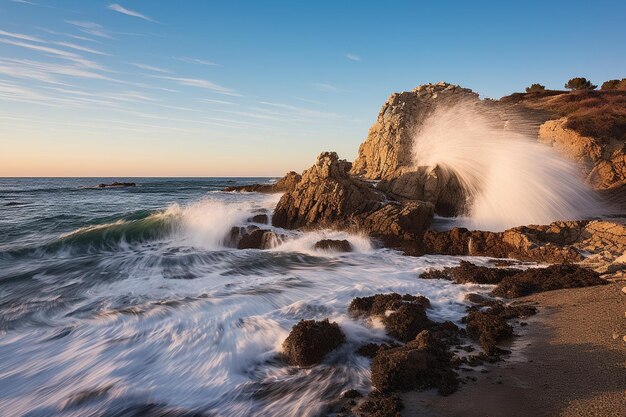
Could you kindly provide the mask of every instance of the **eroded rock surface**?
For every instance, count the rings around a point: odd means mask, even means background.
[[[345,342],[345,336],[336,322],[330,323],[328,319],[322,321],[306,320],[302,320],[293,327],[289,335],[283,343],[283,353],[291,365],[306,367],[319,363],[328,353],[337,348]]]
[[[294,189],[296,185],[301,179],[301,175],[293,171],[290,171],[282,178],[275,183],[271,184],[255,184],[239,186],[233,186],[224,188],[224,191],[233,192],[233,191],[242,192],[276,193],[288,192]]]

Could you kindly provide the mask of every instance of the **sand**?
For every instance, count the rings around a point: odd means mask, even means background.
[[[519,299],[537,304],[540,313],[524,327],[515,327],[519,336],[513,345],[514,353],[504,362],[487,365],[485,374],[478,371],[462,372],[462,377],[476,378],[476,382],[469,380],[459,391],[447,397],[441,397],[432,392],[403,394],[404,416],[482,416],[504,416],[508,417],[525,416],[626,416],[626,341],[626,294],[622,290],[626,283],[622,282],[603,286],[547,292]]]

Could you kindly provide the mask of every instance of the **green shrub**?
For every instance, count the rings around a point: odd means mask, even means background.
[[[543,85],[536,83],[534,84],[533,84],[529,87],[526,88],[526,92],[529,93],[538,92],[542,92],[546,90],[544,85]]]
[[[565,88],[572,90],[593,90],[597,88],[597,86],[592,84],[590,81],[583,77],[578,77],[570,79],[565,85]]]

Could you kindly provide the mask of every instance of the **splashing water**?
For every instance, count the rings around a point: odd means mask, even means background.
[[[550,148],[540,144],[531,137],[504,129],[485,114],[468,105],[459,104],[450,108],[440,108],[426,120],[422,128],[416,134],[414,140],[414,161],[417,166],[439,166],[456,174],[470,201],[467,217],[460,220],[463,226],[482,230],[501,231],[511,227],[530,224],[545,224],[559,220],[571,220],[589,217],[599,213],[600,204],[596,196],[581,180],[574,164],[563,159]]]

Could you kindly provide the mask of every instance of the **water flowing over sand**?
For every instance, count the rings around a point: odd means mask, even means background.
[[[456,285],[446,281],[418,279],[427,268],[457,265],[459,258],[441,256],[407,257],[388,249],[381,249],[362,236],[325,230],[303,233],[257,224],[283,235],[272,250],[238,250],[224,246],[223,239],[232,226],[250,224],[247,219],[260,212],[270,213],[279,196],[216,191],[224,182],[146,180],[134,189],[84,190],[69,180],[59,180],[51,190],[36,181],[28,188],[4,192],[4,198],[25,203],[11,208],[13,215],[0,217],[0,358],[0,408],[16,415],[102,416],[165,412],[183,416],[195,412],[224,416],[321,416],[346,388],[369,390],[369,360],[354,353],[363,342],[387,339],[381,325],[348,316],[347,306],[354,297],[394,291],[428,296],[434,306],[428,313],[431,319],[459,321],[466,309],[465,293],[487,291],[486,286]],[[347,336],[347,343],[314,368],[300,369],[285,365],[278,357],[281,345],[292,326],[302,319],[326,319],[337,321]],[[355,250],[349,254],[315,250],[313,245],[321,238],[348,239]]]
[[[601,205],[589,187],[584,184],[575,164],[562,158],[551,148],[538,143],[536,138],[509,130],[493,120],[489,113],[479,112],[474,106],[460,104],[452,107],[437,109],[416,133],[414,140],[414,159],[416,166],[440,166],[456,174],[471,201],[467,217],[460,220],[460,224],[471,229],[498,231],[517,226],[531,224],[547,224],[553,221],[581,219],[601,214]]]

